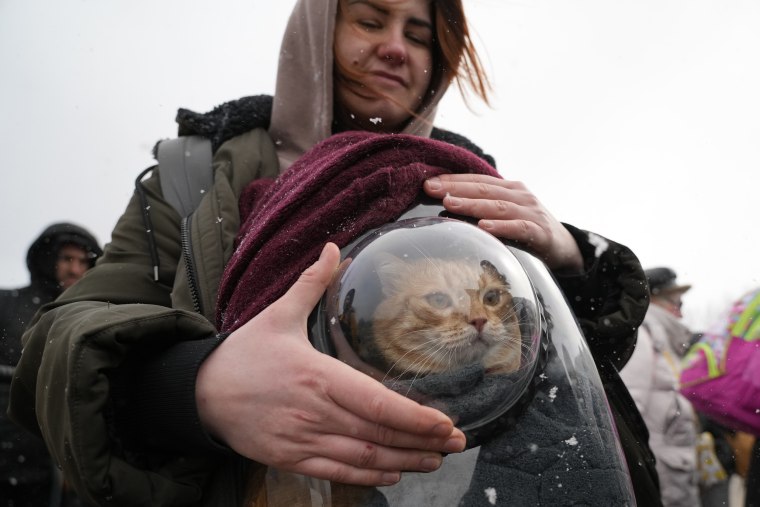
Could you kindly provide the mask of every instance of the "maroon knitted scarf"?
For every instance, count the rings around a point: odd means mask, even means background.
[[[236,240],[236,248],[222,276],[217,305],[217,328],[229,333],[245,323],[285,293],[307,267],[316,261],[325,243],[331,240],[341,248],[368,231],[395,220],[422,197],[422,183],[430,177],[444,173],[479,173],[499,177],[497,171],[470,151],[442,142],[410,135],[384,135],[365,132],[347,132],[330,137],[305,154],[276,180],[254,180],[243,192],[240,199],[241,227]]]

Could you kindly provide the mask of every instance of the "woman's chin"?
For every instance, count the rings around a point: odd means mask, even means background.
[[[336,118],[341,130],[364,130],[389,133],[401,131],[412,116],[410,112],[386,98],[375,98],[370,101],[366,98],[360,106],[364,107],[351,107],[351,103],[341,111],[336,111]],[[352,99],[356,99],[355,95]]]
[[[342,131],[351,130],[363,130],[381,133],[387,133],[400,132],[403,128],[404,122],[388,120],[394,116],[384,115],[380,113],[366,115],[350,114],[344,116],[338,120],[339,129]]]

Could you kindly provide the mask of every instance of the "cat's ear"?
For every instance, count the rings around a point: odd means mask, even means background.
[[[403,260],[387,252],[379,252],[373,258],[374,267],[380,281],[383,294],[387,296],[391,295],[397,292],[407,278],[409,267]]]
[[[506,276],[499,271],[490,261],[486,260],[481,260],[480,265],[486,274],[492,276],[508,286],[509,285],[506,279]]]

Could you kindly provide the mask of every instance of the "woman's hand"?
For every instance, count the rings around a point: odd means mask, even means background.
[[[451,212],[479,219],[478,226],[499,238],[517,241],[545,262],[551,270],[583,271],[583,260],[577,244],[567,229],[558,221],[547,210],[522,182],[505,180],[490,176],[477,174],[445,174],[427,180],[424,184],[424,190],[429,196],[443,200],[443,205]]]
[[[256,461],[288,471],[340,482],[368,485],[389,485],[399,481],[401,471],[432,471],[440,466],[443,452],[458,452],[464,449],[465,437],[442,412],[420,405],[388,389],[368,376],[313,348],[307,339],[306,320],[328,285],[339,260],[339,252],[335,244],[328,244],[317,262],[306,270],[285,295],[228,337],[204,362],[197,378],[196,397],[202,422],[211,433],[240,454]]]

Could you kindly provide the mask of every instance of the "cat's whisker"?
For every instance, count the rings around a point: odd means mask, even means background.
[[[406,394],[407,397],[411,391],[412,388],[414,383],[417,379],[422,371],[424,371],[424,368],[418,368],[417,371],[412,379],[410,380]],[[427,361],[423,363],[423,365],[427,365]]]
[[[396,369],[399,363],[403,361],[408,356],[427,346],[431,343],[438,345],[433,337],[428,340],[418,344],[414,347],[408,350],[402,355],[398,358],[394,362],[390,367],[390,372]],[[398,337],[397,340],[413,335],[420,331],[412,331]],[[416,364],[413,362],[408,366],[404,370],[399,376],[403,376]]]
[[[411,391],[414,381],[418,378],[421,373],[425,371],[425,366],[428,362],[423,362],[419,367],[415,367],[420,363],[414,362],[408,366],[400,374],[396,376],[395,380],[392,386],[395,387],[398,381],[402,380],[403,378],[410,370],[414,372],[414,376],[409,382],[407,391],[405,395],[408,396]]]
[[[422,358],[424,367],[417,368],[417,372],[432,371],[434,369],[427,366],[433,364],[433,360],[439,358],[441,355],[441,351],[447,351],[447,344],[435,338],[436,337],[432,337],[428,340],[420,344],[417,348],[426,347],[426,353]]]
[[[390,365],[389,370],[383,380],[385,380],[389,373],[397,369],[399,364],[407,358],[407,356],[416,352],[427,345],[432,339],[427,342],[423,342],[405,352]],[[389,341],[392,343],[399,341],[414,335],[420,331],[410,331],[399,336]],[[403,370],[396,378],[402,378],[413,367],[415,363],[413,362]]]

